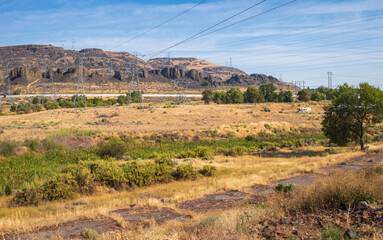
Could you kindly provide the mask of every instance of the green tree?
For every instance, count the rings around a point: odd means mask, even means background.
[[[234,87],[236,88],[232,88],[228,91],[227,92],[227,98],[230,104],[231,103],[235,104],[239,103],[243,103],[244,101],[244,97],[242,91],[238,88]]]
[[[322,124],[322,129],[325,135],[329,137],[331,142],[340,145],[345,145],[353,141],[359,141],[361,150],[365,150],[364,137],[366,131],[374,125],[383,121],[383,92],[378,88],[373,87],[366,83],[360,83],[358,89],[345,84],[335,91],[334,98],[331,103],[331,104],[325,107],[325,115]]]
[[[269,83],[271,84],[264,84],[259,87],[261,88],[259,88],[262,93],[264,97],[267,102],[273,102],[277,100],[276,98],[278,95],[279,94],[275,95],[274,93],[277,88],[273,85],[275,84]]]
[[[248,87],[244,94],[244,102],[247,103],[257,103],[264,102],[264,97],[261,91],[260,90],[253,87]]]
[[[293,102],[293,95],[291,91],[282,91],[280,92],[279,93],[278,98],[280,102]]]
[[[206,104],[210,104],[211,101],[212,103],[214,96],[214,94],[212,89],[207,89],[203,91],[202,94],[203,95],[202,99],[205,103]]]
[[[311,98],[311,91],[307,89],[302,89],[304,90],[300,90],[298,93],[298,100],[301,101],[308,102]]]
[[[130,95],[130,102],[133,103],[141,103],[142,101],[142,95],[140,91],[132,91]]]
[[[117,103],[122,106],[123,105],[127,104],[128,100],[128,96],[124,95],[120,95],[119,97],[118,95]]]
[[[226,92],[222,91],[218,91],[214,93],[214,97],[213,98],[214,102],[218,104],[224,104],[228,103],[227,99],[227,95]]]
[[[327,99],[327,98],[326,94],[318,91],[314,91],[311,95],[311,101],[323,101]]]

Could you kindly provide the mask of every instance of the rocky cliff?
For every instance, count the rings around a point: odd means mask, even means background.
[[[18,46],[0,47],[0,61],[2,76],[5,71],[13,85],[24,85],[29,86],[34,83],[43,78],[53,78],[56,83],[75,83],[79,75],[79,67],[82,62],[83,70],[83,76],[86,82],[96,84],[110,84],[114,85],[124,82],[129,82],[132,65],[137,65],[137,72],[141,81],[151,83],[171,83],[174,79],[181,78],[185,78],[189,80],[192,88],[198,88],[210,86],[216,87],[225,85],[246,86],[259,83],[267,80],[276,84],[283,84],[276,79],[269,76],[261,75],[248,75],[239,69],[220,66],[205,60],[201,60],[194,58],[160,58],[152,59],[146,62],[126,52],[112,52],[94,48],[79,50],[81,51],[68,50],[50,45],[22,45]]]

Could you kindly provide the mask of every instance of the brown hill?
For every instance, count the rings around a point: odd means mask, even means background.
[[[248,75],[239,69],[219,66],[208,61],[194,58],[160,58],[152,59],[146,62],[126,52],[114,52],[93,48],[78,51],[68,50],[50,45],[20,45],[16,46],[0,47],[1,76],[9,77],[14,88],[26,89],[28,93],[41,92],[46,81],[43,77],[54,81],[58,92],[71,91],[76,84],[79,73],[79,63],[83,61],[83,75],[87,91],[128,91],[130,83],[130,65],[137,64],[139,78],[143,84],[143,90],[148,91],[173,91],[173,79],[184,78],[189,79],[191,88],[196,89],[211,86],[217,87],[227,85],[246,86],[260,83],[266,79]],[[284,84],[275,79],[267,78],[278,85]]]

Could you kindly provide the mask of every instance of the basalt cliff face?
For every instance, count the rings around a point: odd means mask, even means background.
[[[277,85],[288,85],[270,76],[258,74],[247,75],[245,72],[235,68],[219,66],[206,60],[201,60],[194,58],[158,58],[152,59],[147,62],[127,52],[112,52],[93,48],[76,51],[50,45],[21,45],[17,46],[0,47],[0,54],[1,76],[4,78],[9,78],[12,85],[24,86],[28,86],[41,84],[48,79],[62,85],[76,83],[80,73],[87,84],[100,85],[105,84],[110,85],[110,88],[116,88],[117,84],[129,83],[132,70],[132,66],[137,66],[136,71],[140,80],[148,86],[152,83],[172,84],[175,79],[182,78],[189,80],[191,88],[242,86],[256,85],[266,81],[272,82]],[[161,84],[157,84],[160,88]]]

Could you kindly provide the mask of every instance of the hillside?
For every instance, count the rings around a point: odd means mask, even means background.
[[[46,91],[49,86],[44,82],[54,82],[56,92],[73,92],[79,75],[79,62],[83,62],[83,73],[86,91],[91,92],[113,92],[117,89],[123,92],[128,90],[130,85],[130,66],[137,64],[139,78],[142,83],[143,90],[148,92],[169,91],[174,91],[173,84],[174,79],[185,78],[190,81],[190,89],[197,89],[208,87],[224,87],[258,85],[266,80],[280,86],[288,85],[270,76],[262,75],[248,75],[239,69],[220,66],[205,60],[201,60],[193,58],[160,58],[152,59],[146,62],[126,52],[112,52],[93,48],[76,51],[50,45],[21,45],[17,46],[0,47],[1,70],[1,76],[9,77],[13,89],[18,89],[26,93],[36,93]],[[3,70],[8,71],[5,75]]]

